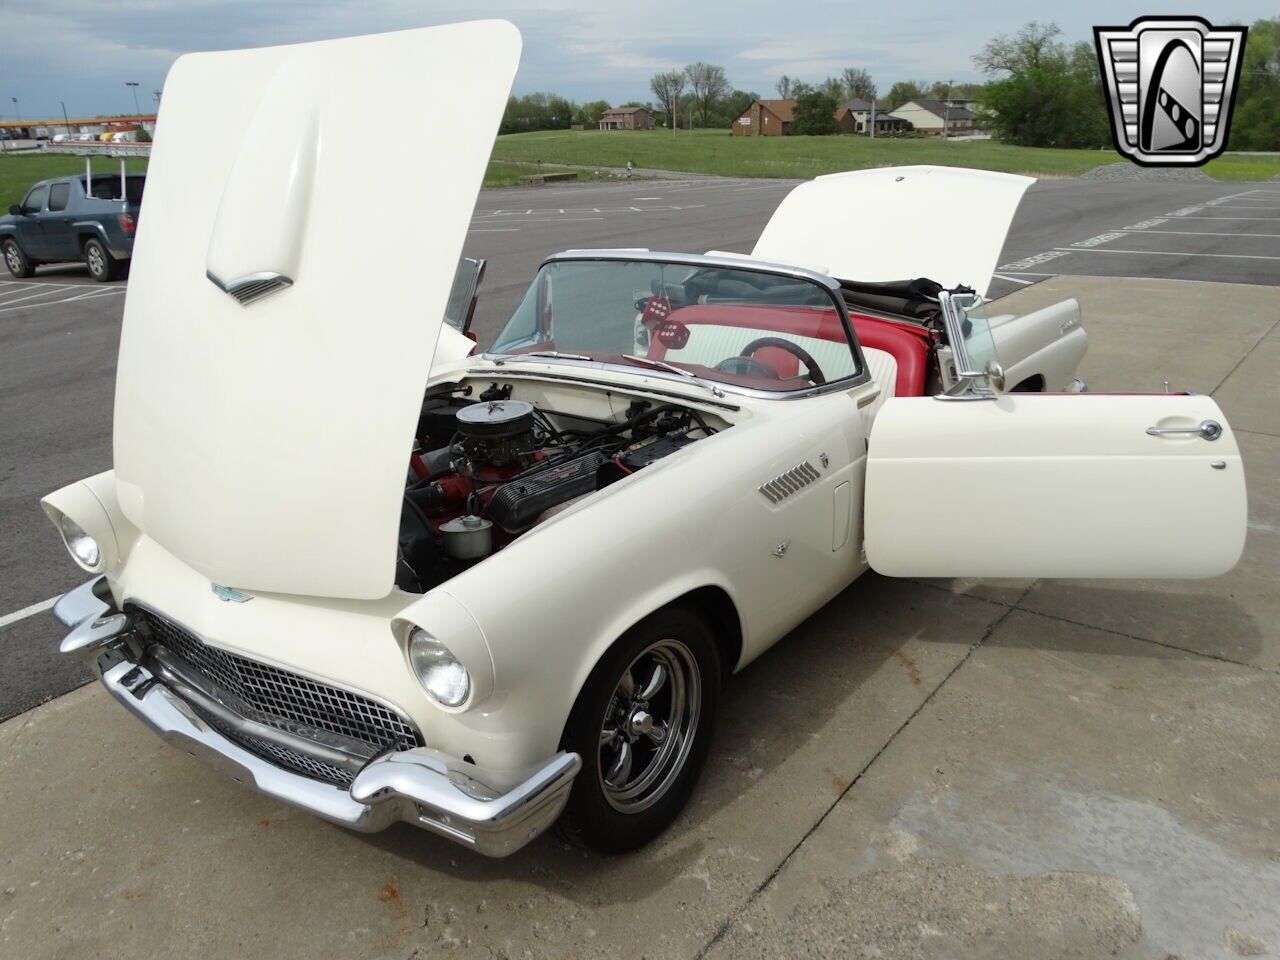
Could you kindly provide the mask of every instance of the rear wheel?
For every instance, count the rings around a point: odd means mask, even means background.
[[[105,282],[115,279],[119,272],[119,262],[107,250],[99,239],[91,237],[84,244],[84,260],[94,281]]]
[[[10,238],[4,241],[2,246],[4,259],[7,269],[13,277],[20,279],[29,278],[34,274],[34,268],[30,261],[14,239]]]
[[[604,853],[619,853],[639,847],[663,832],[681,812],[705,763],[717,720],[721,672],[720,652],[707,622],[691,611],[673,608],[657,612],[626,633],[604,656],[584,686],[566,726],[563,747],[581,754],[584,761],[560,824],[561,831],[573,841]]]

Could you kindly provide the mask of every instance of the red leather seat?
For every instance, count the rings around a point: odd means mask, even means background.
[[[922,327],[858,314],[849,314],[857,336],[862,347],[882,350],[893,356],[897,364],[895,395],[900,397],[921,396],[925,391],[929,353],[930,333]]]

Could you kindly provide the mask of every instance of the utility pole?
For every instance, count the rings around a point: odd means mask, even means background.
[[[135,116],[140,116],[141,114],[140,107],[138,99],[137,90],[139,86],[139,82],[135,81],[126,81],[125,85],[131,89],[135,105]]]
[[[876,118],[876,100],[873,96],[871,103],[870,122],[870,135],[873,140],[875,136]]]
[[[59,101],[64,118],[64,129],[69,139],[70,135],[69,121],[64,101]]]
[[[948,80],[944,114],[944,120],[943,139],[949,139],[949,121],[951,90],[954,80]]]

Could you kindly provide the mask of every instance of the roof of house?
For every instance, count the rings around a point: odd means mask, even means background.
[[[846,108],[854,112],[869,112],[872,108],[871,102],[858,98],[854,98],[843,102],[839,106],[842,108]]]
[[[957,120],[972,119],[973,115],[967,108],[960,106],[947,106],[946,102],[938,100],[918,98],[907,102],[903,107],[913,104],[931,113],[940,118],[948,118],[953,121]]]
[[[631,114],[643,110],[647,110],[647,108],[642,106],[631,106],[627,107],[610,108],[602,112],[605,114]]]
[[[758,101],[761,105],[775,115],[781,122],[790,122],[793,120],[794,108],[797,102],[793,99],[773,99],[771,100],[763,99]]]

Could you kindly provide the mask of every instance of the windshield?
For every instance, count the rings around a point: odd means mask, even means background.
[[[673,372],[747,388],[781,392],[801,390],[855,376],[861,371],[843,320],[829,291],[810,280],[743,269],[645,261],[581,260],[545,264],[490,351],[499,354],[555,353],[570,359],[636,364],[650,370],[674,366]]]

